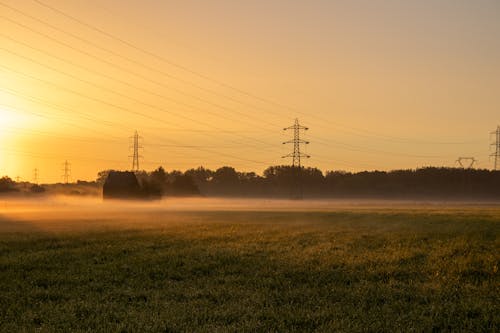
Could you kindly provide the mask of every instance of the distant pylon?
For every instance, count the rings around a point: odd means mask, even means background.
[[[474,163],[479,162],[473,157],[459,157],[456,161],[460,166],[460,167],[469,169],[473,167]],[[466,163],[468,164],[465,164]]]
[[[19,183],[21,178],[19,177],[21,176],[16,176],[15,178],[17,183]]]
[[[67,160],[63,163],[63,167],[62,171],[65,173],[62,176],[64,183],[67,184],[69,183],[69,181],[71,173],[71,165]]]
[[[490,144],[495,148],[495,152],[490,155],[490,156],[494,158],[494,170],[499,170],[500,166],[500,126],[497,126],[497,130],[490,133],[495,136],[495,142]]]
[[[34,184],[38,184],[39,180],[39,171],[36,167],[33,171],[33,182]]]
[[[140,167],[139,164],[139,159],[143,157],[139,155],[139,149],[144,148],[138,143],[141,138],[136,130],[134,134],[131,138],[133,139],[133,144],[130,148],[134,149],[133,150],[133,155],[128,157],[132,157],[132,171],[138,172]]]
[[[301,178],[301,158],[309,158],[310,156],[301,152],[300,149],[301,144],[309,144],[309,142],[304,140],[300,139],[300,131],[302,130],[306,131],[308,128],[300,125],[298,119],[296,119],[293,125],[289,127],[284,128],[284,130],[293,130],[294,132],[292,140],[286,141],[282,143],[285,144],[293,143],[293,152],[289,154],[282,156],[282,158],[292,158],[293,182],[293,190],[292,197],[295,199],[302,199],[303,193]]]

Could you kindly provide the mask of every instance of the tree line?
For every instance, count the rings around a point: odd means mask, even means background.
[[[304,198],[372,198],[405,199],[433,198],[438,199],[500,199],[500,172],[483,169],[470,169],[429,167],[410,170],[348,172],[344,171],[328,171],[324,173],[317,168],[295,168],[285,165],[268,167],[261,176],[253,172],[240,172],[232,167],[226,166],[213,170],[202,167],[190,169],[183,172],[176,170],[168,172],[161,167],[151,172],[142,171],[135,174],[143,187],[148,193],[169,196],[208,196],[231,197],[266,197],[287,198],[292,197],[300,184]],[[47,187],[50,193],[51,185],[42,186],[26,183],[17,183],[8,177],[1,177],[0,182],[0,192],[5,193],[18,192],[22,189],[34,193],[43,193]],[[97,188],[103,185],[110,170],[98,172],[98,180],[90,182],[79,181],[75,184],[68,184],[70,194],[72,186],[82,186]]]
[[[191,196],[189,195],[240,197],[279,197],[284,198],[292,196],[299,185],[305,198],[388,198],[393,199],[410,198],[473,199],[500,199],[500,171],[492,171],[484,169],[473,169],[430,167],[411,170],[347,172],[343,171],[328,171],[324,173],[317,168],[303,167],[299,169],[282,165],[268,167],[261,175],[251,172],[240,172],[232,167],[226,166],[213,170],[202,167],[181,171],[176,170],[168,172],[161,167],[151,172],[142,171],[136,174],[142,185],[151,191],[169,196]],[[98,173],[97,184],[104,184],[108,170]]]

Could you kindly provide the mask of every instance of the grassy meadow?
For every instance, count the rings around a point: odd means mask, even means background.
[[[270,210],[198,211],[132,210],[122,214],[46,217],[42,214],[21,216],[0,211],[0,332],[294,332],[471,331],[500,331],[500,208],[453,208],[444,210],[418,208],[386,209],[345,209],[305,211]],[[78,224],[89,226],[82,229],[67,227]]]

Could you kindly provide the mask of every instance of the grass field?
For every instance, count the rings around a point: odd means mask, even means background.
[[[309,211],[288,211],[287,207],[243,210],[202,210],[192,211],[152,208],[104,211],[86,206],[40,206],[30,209],[5,202],[0,211],[0,332],[28,331],[175,332],[320,332],[343,331],[353,332],[406,331],[500,331],[500,209],[496,207],[381,207],[316,209]]]

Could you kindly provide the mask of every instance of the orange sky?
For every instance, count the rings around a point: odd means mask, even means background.
[[[481,168],[490,168],[489,134],[500,122],[500,3],[496,1],[441,0],[437,1],[229,1],[152,1],[0,0],[0,174],[31,181],[34,168],[38,168],[41,182],[61,182],[62,164],[67,159],[72,165],[73,179],[94,179],[98,170],[131,168],[129,138],[136,129],[143,138],[142,167],[150,170],[162,164],[167,170],[185,169],[202,165],[213,169],[228,164],[240,170],[262,171],[266,166],[290,162],[280,158],[293,148],[280,144],[291,135],[281,128],[291,125],[295,117],[311,128],[304,137],[312,143],[305,149],[312,157],[303,164],[327,170],[350,170],[412,168],[431,165],[453,166],[458,156],[475,156]]]

